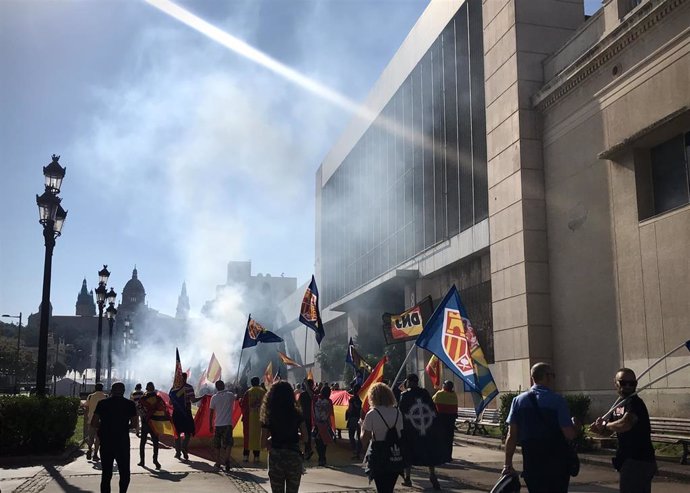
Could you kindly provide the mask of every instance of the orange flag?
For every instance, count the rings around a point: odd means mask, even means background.
[[[365,415],[368,410],[369,406],[367,395],[370,388],[374,383],[380,382],[383,378],[384,366],[388,361],[388,357],[384,355],[384,357],[379,361],[363,384],[358,395],[362,401],[362,415]]]
[[[302,366],[294,360],[290,358],[285,354],[280,351],[277,351],[278,354],[281,360],[286,366],[288,365],[292,366],[299,367],[301,368]]]
[[[310,367],[307,372],[306,378],[313,381],[314,379],[313,375],[312,370]]]
[[[441,364],[440,360],[435,356],[437,355],[432,355],[428,363],[425,368],[426,373],[428,374],[433,384],[434,388],[439,388],[441,380]]]

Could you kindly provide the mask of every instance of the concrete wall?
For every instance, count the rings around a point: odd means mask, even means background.
[[[537,361],[551,361],[553,354],[548,275],[548,247],[545,217],[545,205],[540,116],[533,108],[529,97],[543,85],[542,61],[558,49],[584,20],[582,1],[526,0],[486,0],[483,4],[487,138],[491,272],[496,369],[494,375],[498,388],[503,390],[523,388],[529,386],[529,367]]]
[[[586,63],[577,63],[557,74],[534,99],[543,111],[544,167],[554,348],[553,353],[559,384],[564,391],[585,391],[592,396],[595,409],[604,407],[613,396],[613,376],[617,368],[625,365],[639,372],[660,356],[688,338],[690,328],[690,205],[640,222],[638,213],[635,165],[648,149],[675,134],[690,130],[690,117],[666,121],[667,117],[690,105],[690,3],[650,0],[626,15],[620,28],[615,28],[585,55]],[[662,381],[643,395],[653,415],[677,415],[686,413],[690,402],[690,372],[684,371]],[[690,361],[685,350],[658,367],[651,378]],[[548,61],[553,66],[559,66],[559,60]]]

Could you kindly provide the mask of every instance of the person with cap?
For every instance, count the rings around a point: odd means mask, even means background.
[[[111,388],[111,396],[97,403],[91,423],[96,430],[100,439],[102,472],[100,488],[101,493],[110,493],[111,489],[110,483],[113,471],[113,462],[117,462],[119,474],[119,493],[126,493],[130,480],[130,446],[129,429],[133,428],[137,414],[134,402],[124,397],[125,385],[121,382],[114,382]]]
[[[446,380],[440,390],[435,393],[432,399],[435,404],[442,435],[444,454],[444,461],[449,463],[452,459],[453,441],[455,430],[455,424],[457,416],[458,403],[458,399],[457,395],[454,391],[454,385],[452,381]]]
[[[523,477],[530,493],[567,493],[570,477],[567,442],[575,438],[576,433],[566,401],[561,395],[553,391],[555,380],[555,373],[549,364],[540,362],[531,367],[532,388],[513,399],[506,422],[509,426],[505,447],[505,461],[502,474],[507,475],[516,474],[513,465],[513,457],[518,444],[522,446],[523,464]]]

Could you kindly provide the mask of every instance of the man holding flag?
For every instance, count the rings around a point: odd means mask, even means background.
[[[176,361],[175,376],[172,388],[169,393],[170,400],[173,407],[173,421],[176,430],[177,436],[175,440],[175,447],[176,451],[175,458],[179,459],[182,453],[185,460],[188,460],[188,445],[191,438],[195,432],[195,427],[191,409],[191,404],[200,401],[201,397],[196,398],[193,386],[187,383],[187,373],[183,373],[178,350],[176,348]],[[184,442],[181,435],[184,434]]]

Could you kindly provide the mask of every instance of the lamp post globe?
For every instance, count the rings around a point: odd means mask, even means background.
[[[95,376],[95,383],[99,383],[101,380],[102,352],[102,324],[103,312],[107,295],[106,284],[109,277],[110,273],[107,269],[107,265],[104,265],[102,269],[98,272],[99,278],[98,286],[95,290],[97,300],[98,312],[98,327],[96,349]]]
[[[58,163],[60,156],[53,154],[51,163],[43,168],[45,183],[45,189],[42,195],[35,197],[39,211],[39,222],[43,227],[43,232],[45,248],[44,266],[42,296],[40,316],[36,381],[36,393],[40,396],[45,396],[46,388],[48,339],[50,312],[50,288],[52,268],[52,256],[56,238],[61,235],[62,228],[67,216],[67,212],[60,204],[61,200],[58,196],[67,167],[63,167]]]
[[[109,325],[108,354],[107,388],[109,389],[112,384],[112,343],[113,327],[115,320],[117,310],[114,306],[116,295],[111,286],[111,288],[107,296],[107,300],[109,304],[108,308],[106,309],[106,313]]]

